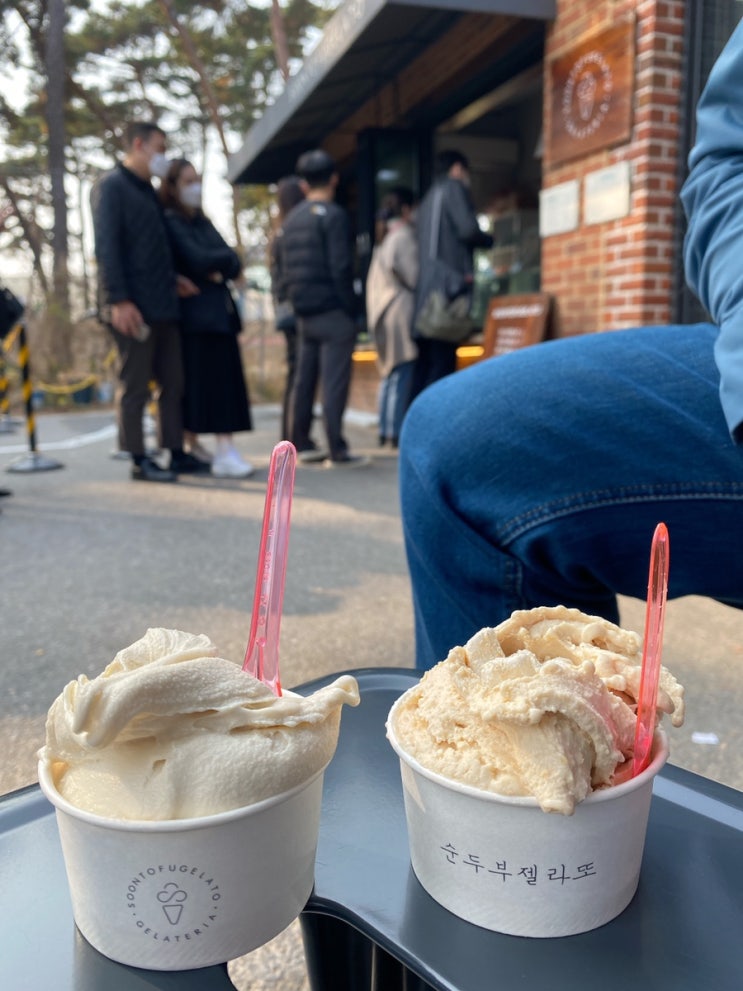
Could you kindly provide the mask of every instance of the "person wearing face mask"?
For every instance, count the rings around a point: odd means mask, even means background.
[[[185,381],[183,416],[186,440],[192,453],[211,466],[211,474],[217,477],[246,478],[254,472],[253,466],[241,457],[233,444],[233,432],[252,430],[251,412],[238,341],[241,323],[226,281],[238,277],[242,268],[239,256],[224,240],[201,208],[202,184],[196,170],[188,160],[180,158],[171,162],[160,188],[160,198],[164,208],[166,225],[177,271],[192,280],[199,293],[180,299],[180,322]],[[198,434],[216,434],[216,454],[212,457],[199,443]]]
[[[487,248],[493,245],[492,237],[480,229],[470,193],[470,176],[468,159],[460,152],[454,149],[441,151],[436,158],[437,179],[425,195],[417,212],[417,225],[420,261],[420,275],[417,288],[413,323],[414,327],[430,289],[435,266],[430,263],[433,244],[436,258],[446,263],[452,273],[461,277],[461,292],[471,291],[473,280],[473,252],[475,248]],[[414,331],[418,352],[413,371],[409,402],[432,383],[455,371],[457,343],[422,336]]]
[[[183,375],[179,326],[179,297],[196,291],[196,287],[185,277],[177,276],[160,203],[151,181],[154,176],[162,177],[167,170],[166,137],[162,129],[152,122],[134,122],[127,127],[124,135],[125,153],[123,160],[96,182],[90,195],[98,272],[98,311],[114,338],[120,356],[119,387],[117,391],[119,447],[131,454],[133,480],[173,483],[179,474],[208,472],[208,466],[184,451],[182,417]],[[153,379],[158,384],[159,444],[171,452],[169,467],[162,467],[145,452],[142,419]]]

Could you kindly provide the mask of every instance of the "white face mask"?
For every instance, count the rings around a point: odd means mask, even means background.
[[[197,181],[189,184],[181,188],[179,192],[179,199],[184,206],[196,209],[201,206],[202,194],[202,183]]]
[[[165,178],[170,164],[168,157],[164,153],[158,152],[153,154],[149,161],[149,169],[151,177]]]

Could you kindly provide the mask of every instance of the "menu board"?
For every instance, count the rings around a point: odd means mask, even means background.
[[[483,357],[495,357],[544,340],[548,329],[551,310],[552,296],[546,293],[494,296],[489,302],[484,326]]]

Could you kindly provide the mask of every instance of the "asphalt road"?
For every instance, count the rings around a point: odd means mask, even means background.
[[[111,410],[43,414],[37,418],[39,453],[64,465],[60,470],[19,473],[6,471],[27,449],[24,427],[0,436],[0,486],[14,493],[0,502],[0,613],[2,681],[0,696],[0,794],[35,780],[35,753],[42,741],[46,709],[65,683],[82,672],[96,675],[120,648],[136,640],[151,625],[207,633],[226,657],[242,658],[248,636],[268,463],[280,427],[277,407],[258,407],[255,432],[238,436],[238,447],[258,468],[250,480],[182,479],[175,486],[133,483],[126,462],[113,457],[115,438]],[[287,688],[330,672],[370,666],[411,666],[413,645],[412,616],[397,500],[397,464],[394,452],[376,449],[376,431],[368,418],[350,416],[347,430],[354,450],[374,456],[371,468],[333,471],[307,467],[297,471],[281,639],[282,681]],[[688,717],[684,727],[671,733],[671,762],[743,790],[743,727],[739,710],[743,697],[743,613],[706,600],[689,598],[668,603],[664,661],[687,687]],[[271,988],[302,991],[306,982],[296,926],[241,964],[253,991]],[[622,625],[642,630],[644,603],[622,599]]]

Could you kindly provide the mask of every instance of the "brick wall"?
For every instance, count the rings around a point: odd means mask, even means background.
[[[601,330],[670,321],[673,236],[673,210],[676,197],[684,6],[683,0],[644,0],[634,3],[624,0],[559,0],[557,19],[548,32],[545,55],[545,133],[549,133],[551,106],[550,61],[570,50],[581,37],[600,31],[635,13],[636,43],[632,131],[630,143],[598,151],[572,161],[553,165],[546,156],[543,163],[543,188],[582,177],[587,173],[625,160],[630,163],[631,207],[627,217],[605,223],[586,225],[581,214],[578,230],[545,238],[542,242],[542,289],[558,297],[558,333],[562,336]]]

